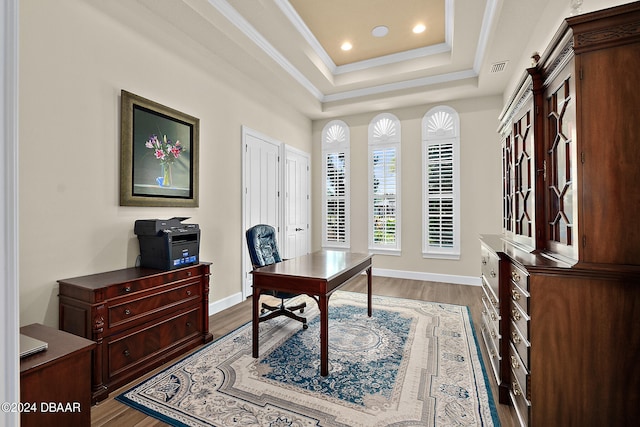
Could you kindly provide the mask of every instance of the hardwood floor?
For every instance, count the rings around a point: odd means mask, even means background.
[[[481,299],[482,291],[480,287],[378,277],[373,277],[373,295],[380,295],[446,303],[470,306],[475,329],[479,334],[481,317]],[[123,387],[110,393],[109,398],[92,407],[91,417],[93,426],[128,427],[166,426],[166,424],[146,415],[115,400],[114,398],[134,385],[171,365],[174,361],[167,364]],[[216,339],[230,332],[251,320],[251,303],[250,299],[210,317],[210,331]],[[498,413],[502,426],[507,427],[517,426],[515,411],[506,405],[502,405],[497,402],[498,393],[494,378],[487,370]],[[366,280],[363,276],[346,285],[343,290],[366,293]],[[478,335],[486,368],[490,370],[489,358]]]

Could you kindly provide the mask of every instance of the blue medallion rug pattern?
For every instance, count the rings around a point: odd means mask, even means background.
[[[158,374],[118,396],[118,400],[169,424],[177,426],[261,426],[284,427],[323,426],[363,427],[388,426],[495,426],[499,423],[467,307],[388,297],[373,297],[373,317],[366,316],[366,295],[340,291],[331,296],[329,312],[329,376],[319,376],[319,321],[317,304],[308,296],[306,315],[310,328],[303,330],[299,323],[286,318],[277,318],[260,324],[260,358],[251,357],[251,327],[250,323],[215,341]]]

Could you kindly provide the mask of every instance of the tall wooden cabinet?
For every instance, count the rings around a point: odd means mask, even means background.
[[[494,371],[500,390],[499,402],[514,405],[522,426],[582,426],[629,425],[640,420],[640,333],[636,327],[640,320],[640,129],[640,1],[629,4],[566,19],[546,50],[524,74],[520,85],[500,116],[503,153],[503,236],[482,236],[483,282],[492,283],[485,277],[488,258],[496,262],[498,290],[492,305],[497,311],[496,340],[484,339],[490,353],[495,350]]]

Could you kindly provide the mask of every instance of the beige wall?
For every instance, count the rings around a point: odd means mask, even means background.
[[[221,61],[201,58],[197,67],[192,59],[199,54],[169,26],[157,27],[157,32],[149,32],[150,17],[131,14],[126,22],[140,22],[140,29],[133,28],[85,1],[72,0],[48,1],[25,0],[20,2],[19,194],[20,238],[20,321],[22,325],[39,322],[57,327],[57,279],[89,274],[133,266],[140,249],[132,228],[136,219],[185,216],[202,227],[201,259],[214,262],[210,300],[215,301],[241,291],[241,254],[244,249],[241,226],[241,126],[245,125],[307,152],[311,152],[311,121],[279,101],[274,96]],[[200,118],[200,207],[188,209],[119,207],[119,164],[120,94],[121,88]]]
[[[434,274],[450,276],[466,276],[474,279],[480,276],[480,249],[478,237],[482,233],[495,233],[500,231],[501,205],[501,154],[500,141],[496,131],[498,114],[503,104],[500,96],[449,102],[445,104],[456,110],[460,116],[461,136],[461,260],[423,259],[421,242],[422,234],[421,218],[422,214],[421,155],[421,124],[424,114],[436,105],[429,104],[408,108],[386,111],[396,115],[401,122],[401,182],[402,256],[378,255],[374,256],[374,268],[396,270],[401,275],[407,276],[406,272]],[[367,138],[369,121],[381,112],[363,114],[338,118],[345,121],[350,128],[351,178],[351,250],[368,251],[367,216],[368,193],[367,189],[368,163],[368,153]],[[328,120],[313,122],[313,218],[321,218],[322,165],[321,160],[321,132]],[[321,229],[316,222],[314,229],[313,240],[316,250],[321,244]]]

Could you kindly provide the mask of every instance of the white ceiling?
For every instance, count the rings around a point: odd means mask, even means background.
[[[287,0],[138,0],[140,4],[179,29],[218,59],[223,59],[241,72],[271,89],[274,95],[282,98],[309,117],[315,119],[473,97],[502,94],[513,72],[522,73],[509,64],[517,63],[525,53],[521,51],[549,0],[444,0],[444,24],[445,42],[362,61],[336,65]],[[508,63],[502,72],[491,73],[492,64],[504,62]],[[391,8],[388,13],[401,12],[400,8]],[[431,0],[410,0],[416,2]]]

